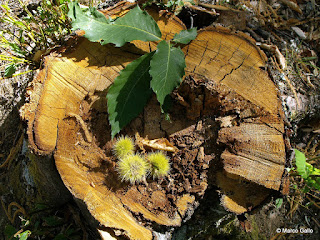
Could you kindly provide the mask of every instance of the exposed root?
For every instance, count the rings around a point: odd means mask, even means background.
[[[11,202],[8,206],[8,208],[6,208],[5,204],[1,198],[1,203],[7,217],[9,221],[13,224],[18,214],[20,213],[24,216],[26,216],[27,215],[25,210],[22,206],[15,202]],[[12,208],[14,207],[18,208],[11,214],[12,212]]]
[[[0,165],[0,169],[3,168],[4,168],[8,166],[9,169],[12,161],[12,159],[13,161],[15,157],[21,148],[23,141],[23,139],[24,137],[22,133],[16,145],[10,149],[10,152],[8,156],[4,162]]]

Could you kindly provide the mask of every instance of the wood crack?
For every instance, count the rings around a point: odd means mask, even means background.
[[[206,45],[203,53],[201,57],[201,59],[199,65],[195,66],[192,72],[194,73],[196,70],[196,68],[200,66],[204,58],[204,56],[208,48],[208,41],[206,41]]]
[[[241,63],[236,67],[232,69],[231,70],[230,72],[225,74],[221,80],[218,82],[220,83],[225,80],[225,78],[233,73],[233,71],[235,71],[239,69],[249,57],[251,55],[251,51],[247,56],[247,57],[243,59]],[[234,54],[233,52],[232,56]],[[228,62],[229,64],[229,61]]]

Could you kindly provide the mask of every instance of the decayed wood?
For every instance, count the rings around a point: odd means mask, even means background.
[[[228,149],[224,151],[221,156],[224,162],[224,168],[227,172],[238,175],[271,189],[279,190],[281,183],[281,178],[278,177],[283,175],[285,154],[282,133],[278,129],[268,126],[259,120],[256,123],[252,122],[246,123],[242,123],[238,126],[234,126],[229,128],[224,128],[220,130],[218,140],[229,145],[235,153],[231,153]]]
[[[21,111],[22,117],[28,121],[28,135],[31,148],[39,154],[48,154],[53,152],[57,168],[63,181],[74,197],[84,202],[92,216],[104,227],[116,229],[131,239],[152,239],[152,223],[168,226],[179,226],[188,211],[204,193],[208,185],[207,174],[210,162],[220,160],[224,170],[212,167],[216,177],[215,183],[221,188],[223,205],[228,209],[238,214],[245,212],[260,204],[269,193],[269,189],[279,190],[284,169],[285,153],[283,138],[283,115],[276,88],[264,69],[266,57],[245,34],[232,32],[222,27],[215,28],[211,27],[200,31],[197,38],[182,49],[186,55],[186,77],[180,88],[173,94],[175,107],[170,111],[171,123],[163,119],[156,100],[153,96],[142,114],[123,130],[123,134],[134,136],[137,132],[141,137],[140,142],[151,142],[146,139],[166,138],[180,151],[172,153],[168,152],[172,162],[172,170],[168,178],[161,180],[148,180],[148,185],[141,184],[132,186],[125,183],[121,183],[115,169],[116,162],[110,151],[113,142],[110,138],[110,128],[107,123],[105,92],[121,69],[141,54],[155,48],[155,43],[150,44],[137,41],[122,48],[92,43],[82,38],[78,39],[78,43],[64,52],[46,57],[44,66],[29,88],[30,102],[25,105]],[[151,12],[152,16],[156,19],[165,38],[170,39],[177,32],[185,28],[181,21],[169,15]],[[121,9],[127,9],[126,5],[122,3],[105,15],[119,15]],[[255,198],[249,198],[253,191]]]
[[[211,80],[207,85],[213,92],[217,91],[220,95],[222,110],[220,108],[220,128],[217,142],[226,146],[221,156],[226,176],[232,174],[269,188],[279,190],[281,184],[285,161],[285,148],[283,138],[284,129],[283,114],[276,88],[264,69],[266,58],[265,54],[257,48],[252,39],[241,33],[233,34],[230,30],[218,27],[205,30],[199,33],[197,39],[184,48],[186,55],[187,69],[190,73]],[[219,184],[225,194],[221,201],[227,209],[237,213],[242,213],[252,208],[252,201],[248,200],[248,204],[239,203],[245,199],[237,196],[235,202],[234,198],[220,180]],[[257,190],[258,186],[252,186],[251,190],[255,189],[256,194],[264,189]],[[242,189],[233,182],[234,189]],[[255,199],[261,202],[261,197]],[[228,89],[221,89],[224,85]],[[264,192],[259,196],[266,196]]]
[[[201,75],[217,83],[225,85],[250,102],[254,105],[273,115],[279,114],[283,115],[280,103],[275,85],[268,76],[267,72],[263,70],[267,59],[265,55],[255,44],[253,40],[243,33],[233,33],[228,29],[220,27],[208,28],[199,32],[197,39],[190,44],[183,48],[186,53],[187,71]]]
[[[243,178],[239,178],[239,176],[227,173],[217,173],[217,185],[222,189],[223,193],[221,199],[221,203],[228,209],[237,214],[241,214],[250,210],[261,203],[270,193],[271,189],[264,188],[257,184],[251,182]]]

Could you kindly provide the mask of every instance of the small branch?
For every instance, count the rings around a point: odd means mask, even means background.
[[[92,141],[92,136],[91,136],[85,123],[81,117],[77,114],[72,113],[68,113],[67,116],[68,117],[72,117],[76,118],[77,122],[81,125],[81,127],[83,130],[85,134],[87,142],[91,143]]]

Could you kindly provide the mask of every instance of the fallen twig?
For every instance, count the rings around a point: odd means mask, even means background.
[[[276,57],[280,66],[281,70],[285,70],[287,66],[285,57],[284,57],[280,51],[277,46],[273,45],[263,44],[260,45],[261,48],[269,51],[273,53]]]
[[[295,2],[288,0],[281,0],[279,1],[286,5],[291,9],[301,14],[302,14],[302,10],[301,9]]]

